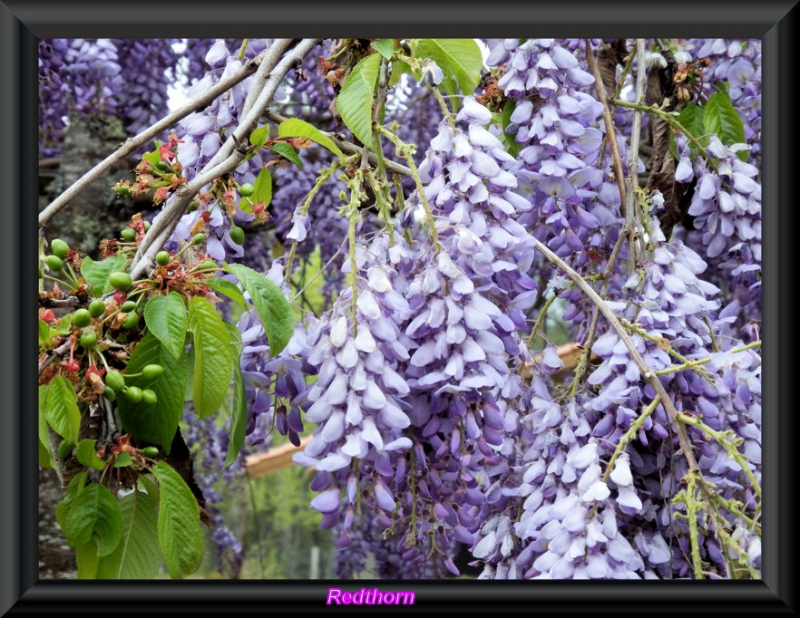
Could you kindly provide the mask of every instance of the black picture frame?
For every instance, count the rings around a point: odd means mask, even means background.
[[[454,6],[414,1],[365,5],[346,3],[276,3],[236,0],[210,5],[194,2],[137,0],[124,3],[85,1],[1,0],[0,5],[0,163],[1,185],[0,253],[7,293],[1,306],[4,328],[0,390],[4,404],[0,421],[0,561],[0,615],[139,614],[149,612],[212,615],[289,614],[313,611],[353,612],[353,607],[326,607],[327,588],[357,589],[378,582],[290,581],[155,581],[118,583],[38,580],[36,402],[35,351],[35,289],[37,188],[37,45],[37,37],[97,37],[384,36],[709,37],[761,38],[763,42],[763,328],[763,579],[759,581],[528,582],[444,581],[381,582],[381,590],[413,590],[416,594],[415,608],[458,614],[498,612],[543,615],[701,612],[727,614],[795,613],[794,532],[789,498],[796,485],[791,457],[795,413],[792,396],[794,345],[797,340],[791,302],[795,217],[797,153],[792,144],[799,138],[791,86],[798,73],[792,47],[799,33],[796,0],[742,3],[676,0],[666,3],[572,1],[518,4],[506,2]],[[408,612],[410,607],[381,609]]]

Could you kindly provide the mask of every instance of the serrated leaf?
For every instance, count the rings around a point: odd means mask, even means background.
[[[63,531],[65,528],[66,518],[76,497],[84,490],[87,473],[81,471],[71,480],[67,488],[66,494],[64,498],[56,507],[56,520]]]
[[[233,364],[233,354],[228,331],[213,305],[204,297],[193,297],[189,304],[189,330],[193,333],[195,358],[193,378],[193,402],[196,415],[200,418],[205,418],[215,413],[221,406],[228,392]]]
[[[718,91],[710,96],[705,106],[705,112],[703,118],[705,133],[715,133],[723,144],[729,146],[733,144],[745,142],[744,126],[739,115],[733,106],[727,93],[723,91]]]
[[[123,529],[122,540],[113,553],[100,559],[97,571],[97,579],[152,579],[158,572],[162,561],[158,538],[156,502],[147,492],[135,491],[120,499],[119,503],[122,515]]]
[[[387,60],[391,60],[394,52],[394,43],[393,39],[380,39],[371,42],[369,46],[377,51],[382,56]]]
[[[79,462],[85,466],[91,467],[99,471],[105,469],[105,463],[97,455],[95,446],[96,444],[96,439],[85,439],[78,442],[76,456]]]
[[[187,327],[187,313],[183,298],[180,294],[174,291],[165,296],[161,295],[152,297],[146,303],[144,309],[145,322],[150,332],[156,337],[175,360],[179,359],[184,354],[184,346]]]
[[[39,465],[48,468],[53,468],[54,464],[52,455],[49,444],[49,435],[48,426],[46,418],[46,403],[47,391],[50,385],[39,385],[38,394],[38,432],[39,454]]]
[[[81,274],[90,287],[93,296],[98,297],[111,290],[111,286],[108,282],[108,278],[111,273],[123,270],[127,262],[127,258],[123,255],[116,255],[107,258],[99,262],[93,260],[87,256],[82,259],[81,266]]]
[[[247,304],[241,291],[238,286],[230,281],[220,278],[213,277],[205,280],[205,282],[211,289],[226,296],[235,302],[243,308],[247,309]]]
[[[474,39],[420,39],[414,50],[414,57],[421,58],[428,58],[434,61],[443,72],[446,80],[449,78],[454,81],[465,95],[472,95],[479,84],[483,61],[480,49]]]
[[[373,101],[377,85],[381,59],[380,54],[372,54],[359,61],[347,77],[336,99],[336,106],[345,124],[360,141],[367,147],[372,147],[373,143],[372,131],[373,113]]]
[[[344,160],[344,154],[334,142],[315,127],[307,122],[297,118],[292,118],[284,121],[278,126],[278,136],[283,138],[286,137],[304,137],[324,147],[336,155],[340,160]]]
[[[111,492],[103,485],[92,483],[83,489],[74,499],[65,518],[64,531],[71,546],[76,547],[86,544],[92,539],[97,543],[97,554],[102,557],[108,555],[114,551],[122,539],[122,516],[118,502]]]
[[[74,387],[65,377],[59,375],[54,377],[47,392],[46,409],[45,413],[47,422],[52,429],[63,438],[75,443],[78,441],[78,432],[80,427],[81,415],[77,403]]]
[[[117,400],[120,417],[124,430],[136,438],[162,447],[168,455],[184,408],[184,397],[189,370],[187,356],[184,354],[176,361],[152,333],[148,333],[137,345],[130,357],[126,372],[130,374],[140,373],[143,367],[149,364],[161,364],[164,368],[164,372],[157,381],[149,386],[157,395],[157,402],[152,405],[134,404],[127,400],[123,394],[119,394]],[[143,387],[146,381],[140,376],[126,378],[126,384],[133,386]]]
[[[170,466],[164,462],[160,462],[151,469],[161,485],[157,527],[158,541],[170,576],[174,579],[181,579],[197,570],[202,562],[205,545],[197,501],[182,477]]]
[[[246,266],[238,264],[230,264],[225,267],[236,276],[250,296],[265,330],[269,343],[271,356],[274,357],[282,351],[293,335],[295,322],[295,317],[291,307],[278,286],[256,271]]]
[[[298,154],[297,150],[289,144],[284,142],[277,142],[269,145],[269,148],[287,160],[295,164],[299,169],[303,170],[303,163]]]
[[[226,322],[225,325],[228,329],[231,340],[235,351],[233,367],[234,382],[233,389],[233,402],[228,449],[225,460],[224,467],[231,465],[237,458],[244,444],[248,415],[246,395],[240,360],[242,348],[242,341],[241,332],[232,324]]]

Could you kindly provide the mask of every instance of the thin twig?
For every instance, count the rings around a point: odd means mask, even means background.
[[[363,147],[355,144],[342,138],[333,132],[319,131],[324,135],[329,138],[344,152],[348,154],[361,154]],[[384,160],[387,169],[395,173],[401,174],[409,177],[413,176],[411,169],[403,165],[387,159]],[[263,116],[268,120],[277,124],[284,122],[288,118],[272,111],[267,111]],[[378,158],[374,153],[370,152],[369,157],[370,163],[378,165]]]
[[[612,154],[612,159],[617,183],[619,188],[620,196],[620,207],[623,215],[626,215],[625,205],[626,203],[626,194],[625,177],[622,165],[622,162],[616,138],[616,133],[606,90],[594,54],[591,49],[591,43],[587,38],[585,41],[587,64],[590,72],[595,78],[595,87],[598,97],[603,106],[603,118],[606,129],[607,141]]]

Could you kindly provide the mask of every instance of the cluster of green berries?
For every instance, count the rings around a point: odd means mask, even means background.
[[[136,404],[141,402],[150,405],[157,403],[157,395],[151,388],[142,388],[132,385],[126,385],[125,377],[121,372],[114,370],[110,370],[106,373],[105,384],[105,397],[112,401],[116,398],[116,394],[121,392],[129,402]],[[157,364],[148,364],[141,369],[139,376],[148,383],[155,381],[164,371],[164,366]]]

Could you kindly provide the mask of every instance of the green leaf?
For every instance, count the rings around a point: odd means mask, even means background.
[[[233,353],[228,332],[223,321],[212,304],[204,297],[193,297],[189,304],[189,330],[193,333],[195,358],[193,381],[193,401],[195,412],[198,418],[205,418],[215,413],[221,406],[228,392],[233,362]]]
[[[391,60],[394,52],[394,43],[393,39],[380,39],[371,42],[370,46],[378,52],[382,56],[387,60]]]
[[[268,168],[264,167],[259,173],[254,183],[255,193],[248,198],[254,204],[263,202],[264,206],[268,206],[270,204],[272,197],[272,179],[271,174]]]
[[[144,309],[145,322],[149,330],[162,344],[171,355],[173,360],[177,360],[184,354],[184,346],[187,327],[187,313],[183,298],[179,293],[173,291],[166,296],[161,295],[152,297],[146,303]]]
[[[152,333],[148,333],[137,345],[130,358],[127,368],[129,374],[139,373],[147,364],[161,364],[165,370],[158,380],[147,387],[152,389],[157,395],[157,402],[152,405],[132,404],[120,393],[117,400],[119,414],[124,430],[136,438],[150,443],[160,445],[168,455],[184,408],[184,395],[188,378],[188,357],[184,354],[176,361]],[[144,387],[146,382],[142,376],[125,378],[128,385]]]
[[[55,432],[63,438],[74,443],[78,443],[78,435],[81,419],[81,415],[77,403],[74,387],[65,377],[58,375],[53,379],[47,392],[46,409],[46,421]]]
[[[699,139],[705,134],[705,127],[704,120],[705,108],[690,101],[677,117],[678,121],[692,137]]]
[[[251,298],[264,327],[269,343],[271,356],[274,357],[282,351],[294,333],[295,317],[291,307],[278,286],[256,271],[246,266],[238,264],[228,264],[226,269],[237,277]]]
[[[307,122],[297,118],[293,118],[283,121],[278,127],[278,137],[304,137],[324,147],[336,155],[340,160],[344,160],[344,154],[332,140],[312,125]]]
[[[65,518],[64,524],[64,531],[71,546],[78,547],[94,540],[97,544],[97,554],[102,557],[111,554],[119,544],[122,538],[122,516],[119,504],[111,492],[103,485],[92,483],[87,486],[75,497]]]
[[[414,75],[414,72],[404,57],[398,59],[392,60],[392,68],[388,85],[390,88],[393,87],[399,83],[403,74],[406,73],[410,75]]]
[[[133,464],[130,454],[126,452],[122,452],[115,457],[113,468],[117,468],[128,467]]]
[[[512,135],[507,134],[505,130],[511,123],[510,119],[516,107],[516,102],[512,99],[508,99],[503,108],[501,116],[501,125],[503,129],[500,136],[502,142],[506,151],[510,154],[515,157],[518,155],[520,148],[519,144]]]
[[[97,572],[100,559],[98,555],[98,548],[97,544],[94,540],[90,540],[89,542],[76,548],[77,579],[95,579]]]
[[[243,308],[247,308],[247,304],[241,291],[237,285],[227,280],[220,278],[213,277],[205,280],[205,282],[210,288],[226,296],[235,302]]]
[[[703,118],[705,133],[715,133],[723,144],[729,146],[739,143],[745,143],[744,127],[740,117],[726,92],[719,90],[714,94],[710,96],[705,106],[705,112]]]
[[[232,324],[226,322],[225,325],[228,329],[231,339],[234,343],[235,355],[233,366],[234,378],[233,404],[229,440],[229,444],[224,466],[227,467],[233,463],[243,447],[248,416],[246,394],[241,367],[240,359],[242,348],[241,332]]]
[[[160,497],[157,530],[159,543],[170,577],[177,579],[183,578],[197,570],[201,565],[205,547],[203,532],[201,527],[198,504],[193,494],[181,476],[168,464],[161,462],[151,469],[160,483]]]
[[[158,540],[157,516],[156,509],[157,501],[145,492],[135,491],[120,499],[119,503],[122,515],[123,529],[122,540],[113,553],[100,559],[97,571],[97,579],[151,579],[155,577],[161,565],[162,561]]]
[[[155,150],[147,152],[143,154],[143,158],[149,162],[154,168],[161,159],[160,148],[163,143],[155,139]]]
[[[303,170],[303,164],[296,149],[286,142],[277,142],[270,145],[269,148],[274,151],[287,160],[295,164],[299,169]]]
[[[38,341],[39,345],[46,343],[50,340],[50,329],[49,325],[45,322],[39,318],[38,325]]]
[[[97,455],[95,446],[96,444],[96,439],[84,439],[78,443],[76,456],[79,462],[85,466],[91,467],[99,471],[105,469],[105,463]]]
[[[381,59],[380,54],[373,54],[360,60],[347,77],[336,99],[336,106],[345,124],[362,143],[368,147],[372,147],[373,143],[372,131],[373,113],[373,101],[376,89]]]
[[[66,518],[75,500],[85,487],[85,483],[87,474],[84,472],[80,472],[71,480],[67,488],[66,494],[64,498],[56,507],[56,519],[63,531],[65,528]]]
[[[423,39],[418,42],[414,51],[414,57],[421,58],[428,58],[434,61],[444,73],[446,81],[455,82],[465,95],[472,95],[479,84],[483,61],[480,49],[474,39]]]
[[[142,488],[151,498],[153,503],[156,504],[160,501],[160,491],[157,485],[151,476],[147,475],[142,475],[137,478]]]
[[[249,139],[250,144],[257,147],[255,149],[261,149],[269,137],[270,125],[266,125],[256,129],[251,132]]]
[[[108,282],[108,278],[111,273],[123,270],[127,262],[127,258],[123,255],[115,255],[98,262],[93,260],[87,256],[82,259],[81,266],[81,273],[87,283],[90,287],[93,296],[98,297],[111,290],[112,288]]]
[[[46,468],[54,468],[54,463],[49,444],[50,443],[48,427],[46,416],[46,401],[49,385],[40,385],[38,391],[38,432],[39,454],[39,465]]]

